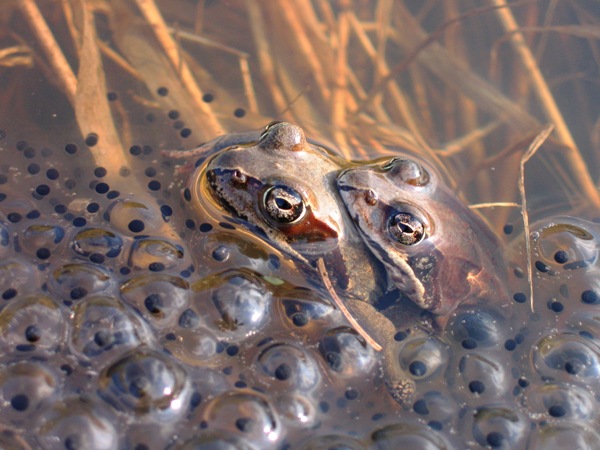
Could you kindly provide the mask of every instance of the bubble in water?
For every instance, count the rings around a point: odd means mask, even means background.
[[[186,413],[191,389],[186,372],[173,360],[166,355],[146,348],[138,348],[128,353],[102,372],[100,376],[100,396],[117,409],[137,415],[153,416],[154,420],[171,421]]]

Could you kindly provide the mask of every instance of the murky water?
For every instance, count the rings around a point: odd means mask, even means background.
[[[0,443],[8,448],[97,449],[286,448],[318,449],[347,448],[499,448],[510,449],[599,448],[597,389],[600,378],[600,300],[597,208],[588,202],[568,170],[534,158],[527,182],[532,219],[533,306],[526,271],[526,253],[518,207],[498,207],[484,212],[506,246],[509,303],[487,299],[457,308],[441,326],[421,320],[399,326],[390,343],[398,366],[415,383],[415,397],[402,406],[386,390],[382,357],[352,328],[325,292],[295,266],[294,261],[239,223],[189,206],[184,189],[195,169],[183,161],[163,156],[161,150],[190,149],[215,136],[210,116],[227,132],[264,127],[272,118],[295,121],[312,137],[356,158],[394,154],[395,146],[414,154],[421,143],[410,132],[421,130],[431,147],[451,148],[477,122],[457,94],[423,76],[430,99],[411,89],[429,63],[422,61],[398,81],[418,110],[418,125],[411,128],[396,102],[402,99],[391,91],[368,114],[345,120],[331,113],[330,70],[322,81],[307,60],[306,46],[282,39],[297,32],[278,6],[260,8],[284,100],[294,106],[283,112],[258,51],[255,10],[244,3],[206,2],[203,36],[249,56],[180,41],[193,58],[188,61],[202,88],[201,97],[210,114],[200,112],[132,3],[99,3],[94,14],[98,37],[110,50],[101,50],[107,88],[102,100],[90,93],[85,107],[74,108],[44,54],[21,7],[8,5],[5,13],[14,33],[2,33],[2,48],[19,48],[3,59],[0,82],[0,410]],[[472,201],[517,201],[518,162],[512,152],[488,166],[480,163],[527,134],[520,128],[502,123],[455,158],[429,148],[421,151],[438,166],[450,184]],[[79,59],[75,44],[84,34],[72,37],[63,5],[43,5],[42,11],[75,74]],[[299,25],[319,19],[321,25],[305,32],[322,59],[337,45],[323,29],[329,20],[327,3],[316,2]],[[371,73],[369,59],[356,51],[348,61],[355,73],[346,80],[357,99],[365,99],[359,88],[384,75]],[[170,25],[188,30],[198,9],[190,2],[165,2],[159,5]],[[594,174],[593,107],[584,106],[590,126],[571,127]],[[376,43],[369,2],[357,2],[352,14],[364,21],[367,35]],[[248,94],[239,61],[248,58],[257,103]],[[392,35],[388,65],[404,54],[400,35]],[[444,19],[422,11],[422,21],[434,30]],[[467,18],[461,33],[482,35]],[[353,46],[362,37],[349,15]],[[561,146],[554,141],[543,151],[560,154]],[[113,131],[108,130],[103,106],[113,119]],[[459,111],[434,109],[449,102]],[[503,115],[485,111],[491,123]],[[74,5],[74,24],[83,19]],[[116,50],[131,66],[109,53]],[[385,16],[384,1],[375,19]],[[511,84],[507,74],[497,85]],[[339,20],[344,10],[331,10]]]

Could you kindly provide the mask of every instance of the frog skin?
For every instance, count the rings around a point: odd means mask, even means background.
[[[447,315],[462,303],[483,299],[496,300],[499,305],[506,297],[506,266],[498,238],[484,222],[459,199],[429,166],[410,158],[398,157],[371,164],[350,168],[341,172],[336,183],[345,206],[368,246],[385,267],[391,283],[420,307],[439,315]]]
[[[340,171],[349,165],[346,161],[323,147],[307,141],[301,128],[288,123],[280,122],[269,125],[259,137],[243,144],[243,135],[235,135],[229,148],[225,137],[215,141],[220,151],[208,158],[192,177],[189,186],[192,204],[201,204],[208,195],[221,206],[219,213],[223,219],[240,223],[271,246],[288,255],[310,279],[323,283],[316,266],[321,259],[335,291],[359,322],[375,340],[382,343],[384,380],[389,392],[400,403],[409,406],[415,385],[398,364],[394,337],[397,325],[381,314],[374,306],[385,290],[386,276],[382,266],[365,245],[346,211],[336,188],[336,180]],[[212,143],[204,145],[209,149]]]
[[[207,162],[202,178],[210,194],[230,215],[239,219],[247,228],[261,236],[264,241],[285,253],[305,269],[314,272],[317,259],[323,258],[328,273],[337,291],[345,298],[349,297],[374,303],[381,294],[384,283],[378,261],[373,258],[354,227],[342,204],[335,186],[337,174],[344,167],[345,161],[321,147],[308,143],[301,128],[288,123],[280,122],[268,126],[255,144],[242,146],[236,145],[218,153]]]

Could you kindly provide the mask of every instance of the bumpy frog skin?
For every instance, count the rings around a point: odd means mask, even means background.
[[[395,158],[383,162],[348,169],[340,173],[337,183],[340,194],[348,211],[369,247],[386,268],[389,278],[401,292],[422,308],[441,315],[448,314],[461,303],[484,298],[497,299],[506,297],[504,280],[506,268],[497,238],[481,219],[468,209],[450,190],[431,169],[411,159]]]

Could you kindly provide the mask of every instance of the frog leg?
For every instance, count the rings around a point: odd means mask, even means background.
[[[394,338],[397,330],[393,323],[370,304],[361,300],[349,299],[347,302],[349,308],[359,321],[364,324],[368,324],[369,333],[377,339],[382,345],[382,351],[381,368],[384,382],[388,391],[394,400],[405,408],[411,407],[415,394],[415,384],[413,379],[404,371],[399,362],[397,349],[398,345]]]

